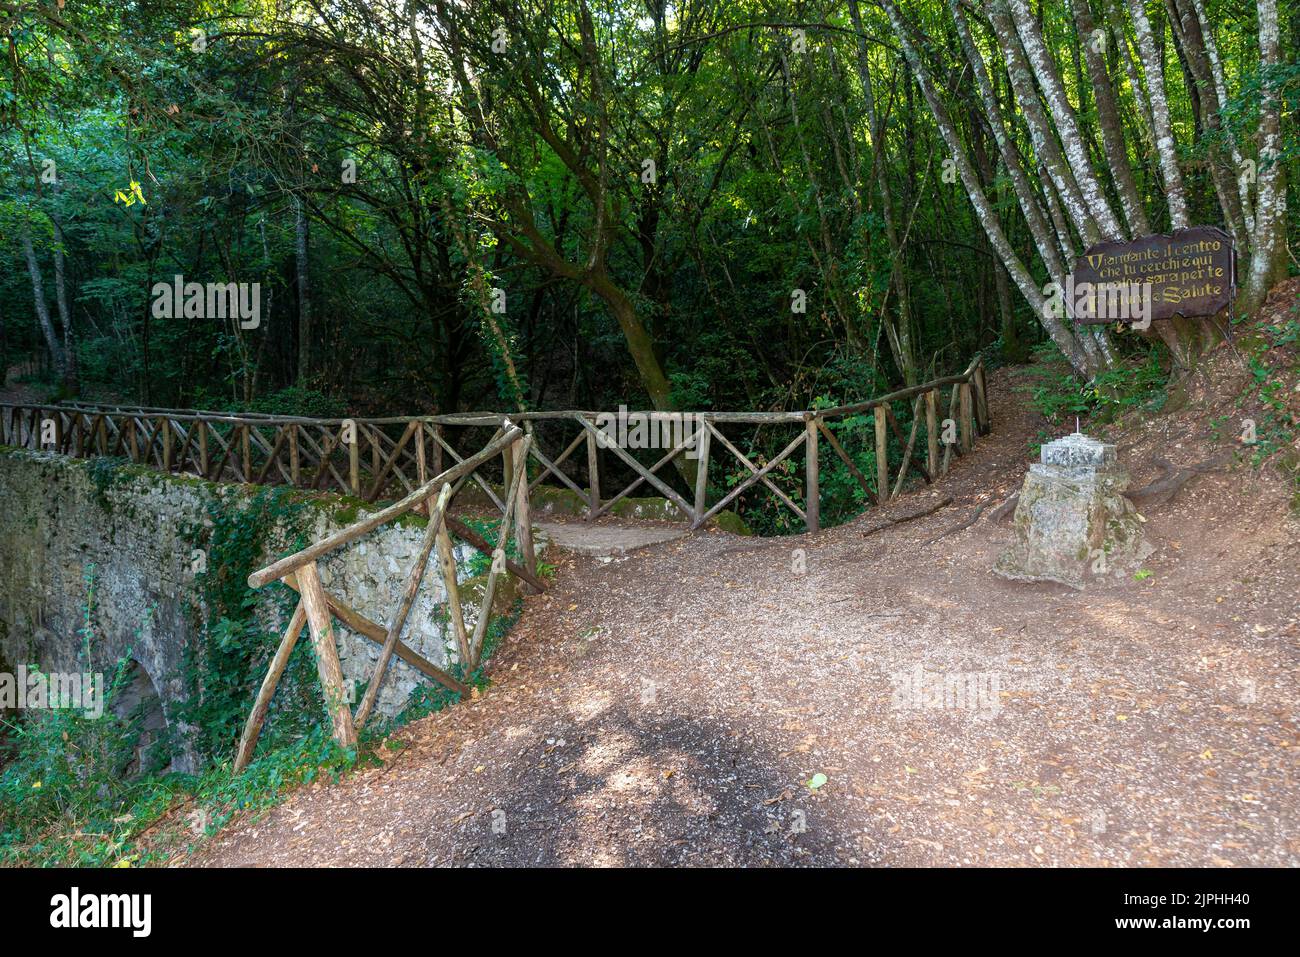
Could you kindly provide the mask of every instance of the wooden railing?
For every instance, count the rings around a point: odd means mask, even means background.
[[[781,412],[628,413],[657,424],[682,422],[681,439],[648,464],[617,442],[603,442],[601,421],[612,414],[587,411],[523,412],[510,416],[534,437],[528,455],[536,464],[529,488],[552,479],[578,495],[588,520],[607,514],[622,500],[644,486],[674,503],[695,528],[760,484],[811,531],[820,529],[820,444],[823,438],[872,502],[881,503],[898,495],[912,470],[927,482],[946,472],[953,451],[964,452],[990,427],[983,361],[977,356],[961,374],[934,380],[873,399],[828,409]],[[213,480],[292,485],[348,493],[372,502],[415,492],[449,462],[463,463],[461,449],[476,447],[475,431],[499,427],[501,413],[465,413],[411,417],[328,419],[64,403],[56,406],[0,405],[0,443],[58,451],[77,456],[125,456],[131,461]],[[835,422],[870,413],[874,420],[875,476],[864,476],[831,428]],[[758,464],[742,451],[740,437],[726,432],[741,427],[796,428],[796,433],[776,456]],[[507,476],[492,463],[459,474],[454,492],[471,480],[500,512],[506,509],[500,489]],[[743,479],[710,502],[710,475],[720,468],[718,447],[739,464]],[[803,489],[786,490],[777,483],[775,470],[804,450]],[[664,468],[688,451],[693,460],[691,487],[673,485]],[[957,428],[953,441],[944,443],[939,410],[947,392],[947,416]],[[630,476],[630,482],[610,497],[601,486],[613,476]],[[896,472],[891,474],[888,457],[891,434],[903,452]],[[895,407],[908,402],[911,429],[905,437]],[[585,449],[585,463],[572,464],[578,450]],[[925,421],[924,455],[920,446],[920,422]],[[552,457],[541,443],[562,451]]]
[[[305,624],[309,629],[334,740],[347,749],[356,745],[358,732],[371,714],[393,653],[450,689],[463,694],[469,690],[463,681],[425,659],[402,642],[401,635],[424,578],[432,553],[436,550],[450,624],[454,631],[462,676],[467,678],[478,668],[490,620],[499,574],[509,571],[536,592],[544,588],[537,575],[531,531],[528,490],[524,469],[532,440],[516,424],[498,419],[501,426],[482,450],[420,485],[404,498],[307,547],[249,575],[248,587],[256,589],[279,579],[299,594],[299,601],[270,664],[241,735],[234,765],[235,774],[241,772],[251,759],[275,689]],[[407,575],[401,596],[386,627],[356,612],[339,597],[324,591],[317,563],[327,554],[356,541],[367,533],[422,507],[427,510],[428,519],[421,546]],[[457,483],[497,456],[503,458],[505,508],[495,548],[447,514]],[[354,717],[345,696],[340,664],[331,621],[334,616],[350,629],[382,645],[378,662]],[[466,629],[449,529],[493,557],[473,630]],[[519,565],[505,555],[511,530],[521,553]]]

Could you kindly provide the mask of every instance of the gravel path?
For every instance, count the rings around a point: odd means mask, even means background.
[[[988,570],[1011,533],[986,519],[931,546],[922,544],[1018,488],[1039,423],[1012,395],[1013,374],[992,378],[994,432],[935,489],[906,496],[885,514],[907,514],[942,493],[954,502],[929,516],[863,537],[882,517],[878,510],[816,536],[757,540],[706,532],[602,562],[579,555],[563,562],[550,592],[533,599],[492,664],[493,687],[482,697],[416,723],[400,735],[406,746],[377,768],[303,790],[261,819],[235,823],[190,861],[202,865],[1295,865],[1300,862],[1294,764],[1300,546],[1272,485],[1244,487],[1238,475],[1206,475],[1148,517],[1151,575],[1077,593],[1063,587],[1005,582]],[[907,707],[896,691],[920,669],[928,682],[959,679],[965,694],[945,707]],[[1189,462],[1199,456],[1152,432],[1121,456],[1141,481],[1144,449]]]

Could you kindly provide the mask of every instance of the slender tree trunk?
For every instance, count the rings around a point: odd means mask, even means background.
[[[1217,134],[1222,126],[1221,109],[1199,20],[1189,0],[1168,0],[1176,40],[1197,92],[1196,103],[1199,109],[1201,126],[1211,134]],[[1214,137],[1209,147],[1209,169],[1223,217],[1240,253],[1244,256],[1249,248],[1250,236],[1245,219],[1237,184],[1239,170],[1233,168],[1229,152],[1225,152]]]
[[[311,368],[312,323],[309,272],[309,223],[301,197],[295,195],[293,200],[295,216],[295,251],[296,285],[298,304],[298,336],[297,377],[299,384],[305,386],[309,379]]]
[[[1203,0],[1187,0],[1194,10],[1208,59],[1214,88],[1216,114],[1226,108],[1228,100],[1223,68],[1218,54],[1217,45],[1204,8]],[[1235,136],[1230,141],[1230,150],[1241,208],[1248,236],[1253,236],[1255,229],[1254,213],[1251,202],[1248,178],[1245,174],[1245,164]],[[1300,17],[1295,21],[1300,24]]]
[[[1035,87],[1031,68],[1011,17],[1005,0],[986,0],[986,10],[1002,51],[1013,93],[1029,130],[1037,161],[1050,177],[1073,224],[1087,246],[1102,239],[1102,232],[1061,150]],[[1073,252],[1073,242],[1066,246],[1067,253]]]
[[[1280,159],[1281,138],[1280,117],[1281,102],[1277,85],[1266,80],[1260,105],[1260,157],[1257,188],[1256,224],[1244,305],[1249,312],[1262,304],[1271,285],[1284,274],[1286,254],[1285,236],[1286,194],[1283,164]],[[1280,48],[1277,0],[1258,0],[1260,59],[1261,74],[1267,78],[1280,62]]]
[[[1062,257],[1057,239],[1052,235],[1053,226],[1049,221],[1036,192],[1028,177],[1019,153],[1011,137],[982,55],[976,46],[960,0],[949,0],[949,5],[963,49],[975,76],[986,116],[1031,235],[1053,281],[1062,285],[1069,270]]]
[[[79,395],[79,372],[72,318],[66,291],[64,236],[61,223],[61,216],[56,207],[51,213],[54,243],[53,257],[54,261],[56,302],[63,334],[64,364],[61,384],[65,398]],[[57,185],[53,202],[57,203]]]
[[[1076,370],[1091,379],[1101,366],[1101,362],[1090,357],[1085,351],[1080,340],[1060,318],[1053,315],[1043,294],[1009,242],[968,158],[947,108],[937,93],[928,71],[912,43],[910,29],[893,0],[881,0],[905,57],[930,107],[936,123],[955,163],[956,168],[974,208],[978,219],[988,235],[989,241],[1019,289],[1039,317],[1042,324]]]
[[[33,290],[36,315],[57,375],[62,383],[66,378],[66,360],[65,353],[53,324],[45,294],[44,282],[34,248],[28,222],[24,219],[20,228],[20,238]]]
[[[1102,0],[1105,6],[1105,14],[1110,30],[1118,61],[1122,65],[1132,93],[1141,138],[1145,146],[1154,149],[1155,139],[1154,128],[1149,101],[1145,93],[1145,88],[1130,47],[1124,21],[1122,4],[1125,0]]]
[[[1177,147],[1172,128],[1164,80],[1163,64],[1146,10],[1145,0],[1127,0],[1136,33],[1138,50],[1141,57],[1145,74],[1156,145],[1172,229],[1186,228],[1190,224],[1184,186],[1177,160]]]
[[[912,306],[903,245],[897,222],[893,192],[888,175],[887,132],[877,109],[871,81],[866,36],[862,23],[858,0],[849,0],[850,17],[856,34],[856,65],[872,139],[872,166],[881,198],[881,209],[892,260],[891,278],[898,305],[899,321],[897,359],[909,386],[917,382],[917,364],[912,338]]]
[[[1055,125],[1067,161],[1089,209],[1101,232],[1103,239],[1123,239],[1123,230],[1113,212],[1092,166],[1090,156],[1073,107],[1067,97],[1056,65],[1048,51],[1038,24],[1031,14],[1027,0],[1007,0],[1015,27]]]
[[[1071,0],[1079,39],[1082,45],[1096,105],[1103,146],[1125,217],[1133,235],[1148,235],[1150,229],[1128,155],[1113,87],[1102,52],[1093,41],[1096,25],[1088,0]]]

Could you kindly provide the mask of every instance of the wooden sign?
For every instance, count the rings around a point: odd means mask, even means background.
[[[1232,302],[1236,289],[1235,251],[1231,237],[1218,227],[1200,226],[1123,242],[1104,242],[1091,246],[1077,261],[1069,279],[1072,288],[1066,292],[1067,302],[1082,304],[1071,312],[1076,323],[1097,324],[1171,318],[1176,315],[1187,317],[1212,317]],[[1150,316],[1107,315],[1105,291],[1123,289],[1126,298],[1139,295],[1145,301],[1149,286]]]

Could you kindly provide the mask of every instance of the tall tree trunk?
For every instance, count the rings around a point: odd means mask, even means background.
[[[298,328],[297,379],[300,385],[305,386],[309,379],[311,368],[312,323],[309,272],[309,223],[301,197],[295,195],[293,200],[295,216],[295,263],[298,306]]]
[[[1071,0],[1079,39],[1082,45],[1096,105],[1103,146],[1125,217],[1134,236],[1148,234],[1150,229],[1128,155],[1113,87],[1102,52],[1096,48],[1093,37],[1096,26],[1088,0]]]
[[[1056,140],[1054,132],[1038,96],[1030,65],[1009,12],[1006,0],[987,0],[986,9],[1003,54],[1011,86],[1030,133],[1037,161],[1050,177],[1073,224],[1087,246],[1101,240],[1102,232]],[[1066,248],[1067,253],[1074,251],[1072,242]]]
[[[1221,110],[1199,21],[1189,0],[1168,0],[1175,38],[1197,93],[1195,102],[1198,109],[1201,126],[1212,134],[1217,134],[1222,126]],[[1209,150],[1209,169],[1223,217],[1240,253],[1245,256],[1250,241],[1237,184],[1239,170],[1233,168],[1229,153],[1222,149],[1216,138],[1212,138]]]
[[[1216,113],[1226,109],[1228,101],[1223,68],[1218,54],[1217,45],[1204,8],[1203,0],[1187,0],[1194,10],[1209,62],[1210,71],[1214,87]],[[1245,164],[1235,136],[1230,139],[1230,150],[1241,208],[1248,236],[1253,236],[1255,229],[1254,213],[1250,198],[1249,181],[1245,174]],[[1300,24],[1300,17],[1294,21]]]
[[[33,291],[36,315],[57,375],[61,383],[66,379],[66,360],[65,353],[54,327],[46,299],[43,279],[32,241],[29,223],[24,218],[20,227],[20,239]]]
[[[63,336],[64,364],[61,383],[64,397],[72,397],[79,394],[79,373],[72,319],[66,291],[64,236],[61,223],[61,216],[56,207],[52,209],[50,216],[53,227],[54,248],[53,253],[54,263],[56,300]],[[58,186],[56,184],[54,202],[57,203]]]
[[[1067,97],[1056,65],[1048,51],[1038,24],[1031,14],[1027,0],[1007,0],[1017,32],[1055,124],[1064,153],[1089,209],[1101,232],[1103,239],[1123,239],[1123,231],[1112,210],[1092,166],[1086,142],[1080,129],[1074,109]]]
[[[862,23],[858,0],[848,0],[849,12],[856,35],[856,64],[870,130],[873,154],[872,167],[880,194],[882,216],[892,260],[891,279],[898,305],[899,316],[896,358],[909,386],[917,383],[917,363],[912,338],[912,306],[903,245],[896,215],[893,192],[889,179],[887,136],[882,117],[877,109],[870,73],[866,36]],[[895,337],[890,337],[891,348]]]
[[[1081,341],[1061,319],[1053,315],[1043,294],[1009,242],[969,160],[948,110],[936,91],[928,71],[913,45],[910,29],[893,0],[882,0],[899,44],[929,106],[979,220],[988,235],[990,244],[1054,341],[1077,371],[1091,379],[1102,366],[1101,360],[1088,355]]]
[[[1128,5],[1135,29],[1138,50],[1141,57],[1145,74],[1156,145],[1172,229],[1186,228],[1190,224],[1185,190],[1177,159],[1177,147],[1172,128],[1164,81],[1163,64],[1146,10],[1145,0],[1128,0]]]
[[[1063,259],[1050,223],[1036,192],[1029,179],[1020,155],[1007,127],[983,57],[975,44],[960,0],[949,0],[949,5],[963,49],[974,73],[986,116],[1031,235],[1053,281],[1062,285],[1069,270]]]
[[[1283,164],[1280,159],[1281,138],[1280,117],[1281,100],[1276,81],[1269,82],[1269,74],[1275,70],[1280,61],[1280,48],[1277,0],[1258,0],[1260,59],[1260,73],[1266,78],[1260,105],[1260,158],[1257,187],[1256,225],[1244,306],[1249,312],[1262,304],[1271,285],[1284,274],[1286,253],[1284,232],[1286,215],[1286,193]]]

